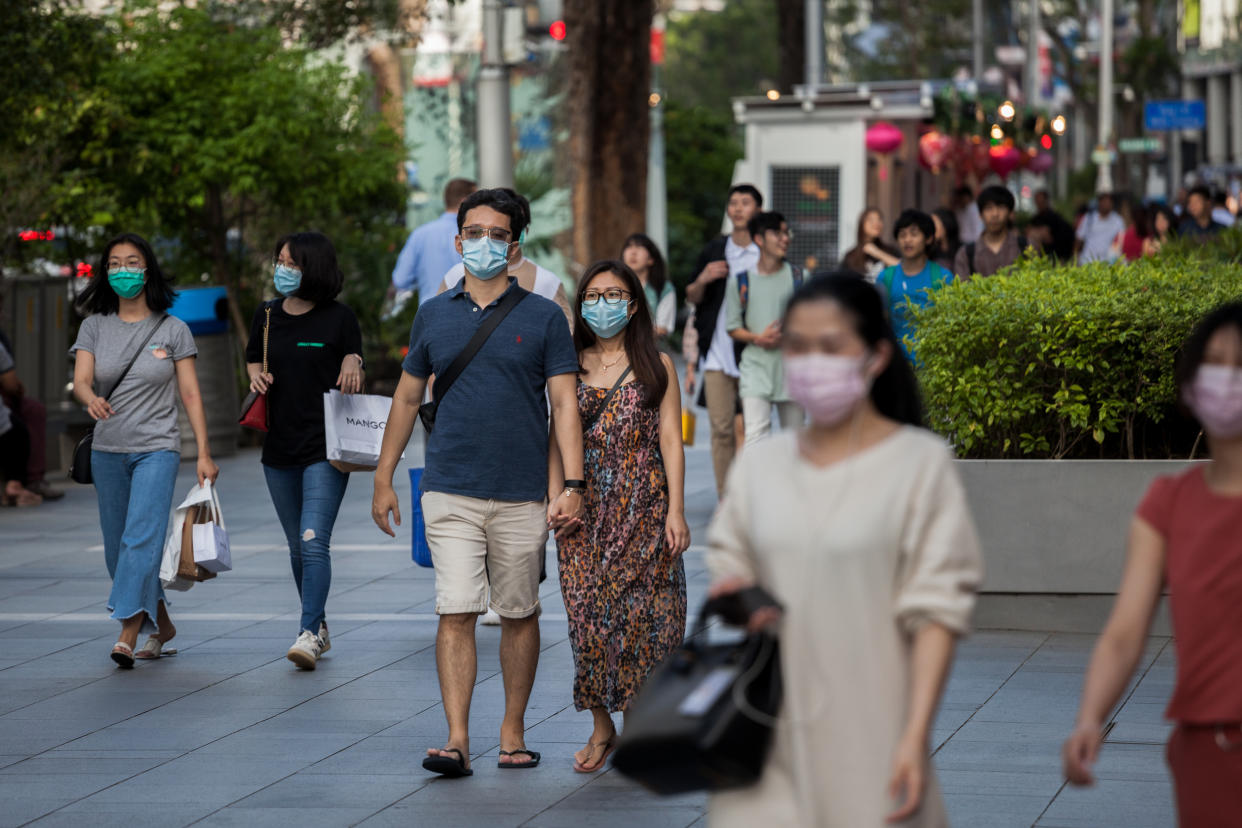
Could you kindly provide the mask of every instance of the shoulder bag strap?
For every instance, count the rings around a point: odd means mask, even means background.
[[[626,368],[605,396],[600,407],[591,419],[583,424],[583,433],[589,431],[602,415],[606,409],[611,399],[624,382],[631,372],[631,366],[627,366]]]
[[[746,329],[746,317],[748,305],[749,293],[749,271],[743,270],[736,275],[736,281],[738,293],[741,316],[742,327]]]
[[[109,401],[113,393],[117,390],[132,368],[138,358],[144,350],[154,334],[168,318],[168,314],[162,314],[160,319],[147,335],[140,345],[122,373],[120,377],[105,396],[105,401]]]
[[[436,377],[433,387],[433,397],[437,403],[445,395],[462,371],[474,357],[491,334],[510,311],[527,295],[526,291],[514,288],[499,304],[488,318],[484,320],[464,348],[455,358],[442,375]]]
[[[265,305],[265,323],[263,331],[262,358],[262,373],[268,373],[268,361],[269,339],[271,313],[272,305],[269,303]]]

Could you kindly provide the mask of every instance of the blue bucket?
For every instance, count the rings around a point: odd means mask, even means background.
[[[193,335],[199,335],[223,333],[227,331],[229,317],[227,291],[223,286],[179,289],[173,305],[169,310],[170,315],[180,319],[186,323]]]
[[[421,506],[421,479],[424,471],[423,467],[409,468],[412,498],[411,518],[412,540],[412,560],[420,566],[429,568],[433,566],[430,550],[426,539],[424,518]]]

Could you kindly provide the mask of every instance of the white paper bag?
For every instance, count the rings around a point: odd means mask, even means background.
[[[208,481],[204,486],[210,491],[211,513],[211,520],[205,523],[195,524],[192,528],[194,559],[196,563],[211,572],[217,573],[231,570],[231,559],[228,534],[223,521],[217,489]]]
[[[160,580],[165,589],[187,591],[197,582],[177,575],[180,559],[182,538],[187,512],[193,505],[212,502],[212,489],[210,484],[204,487],[195,484],[183,501],[174,511],[169,523],[169,533],[166,539],[160,570]]]
[[[339,468],[350,471],[374,470],[378,462],[385,429],[392,401],[390,397],[357,394],[345,395],[335,389],[324,394],[324,414],[326,453],[327,459]]]

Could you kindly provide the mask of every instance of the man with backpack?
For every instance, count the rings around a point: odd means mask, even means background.
[[[954,272],[961,280],[966,281],[976,275],[986,277],[1017,262],[1028,241],[1011,228],[1011,220],[1015,205],[1014,195],[1006,188],[996,184],[982,189],[976,201],[983,224],[983,231],[977,241],[961,245],[954,261]]]
[[[748,230],[761,255],[753,271],[744,270],[729,277],[726,292],[726,327],[739,353],[739,394],[741,398],[746,446],[770,433],[772,406],[776,405],[782,428],[794,427],[802,423],[803,413],[786,392],[780,348],[781,338],[780,322],[787,302],[802,281],[802,269],[784,261],[791,237],[787,222],[779,212],[761,212],[749,221]]]

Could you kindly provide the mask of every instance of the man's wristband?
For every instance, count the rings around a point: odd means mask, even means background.
[[[586,490],[586,483],[584,480],[576,479],[568,479],[564,481],[564,487],[566,491],[571,491],[580,494],[585,494]]]

